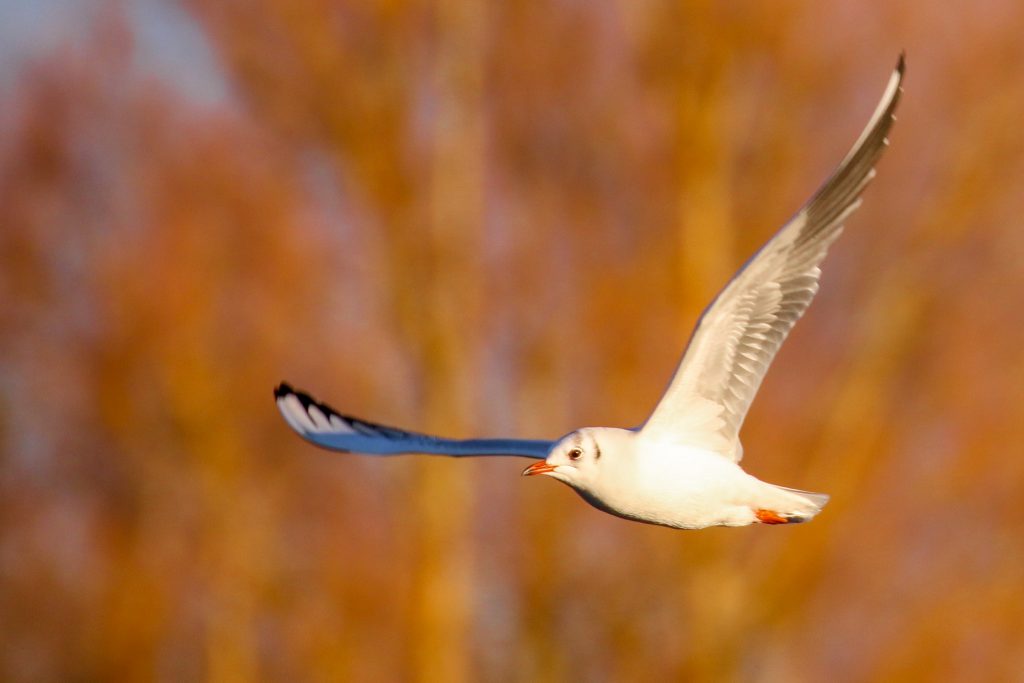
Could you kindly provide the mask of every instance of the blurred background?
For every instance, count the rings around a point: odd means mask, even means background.
[[[633,0],[574,2],[247,0],[0,0],[0,679],[7,681],[718,681],[1021,680],[1024,676],[1024,134],[1024,4],[1014,0],[965,3],[780,0],[772,3]],[[622,521],[590,508],[560,483],[520,479],[520,459],[368,458],[320,451],[300,441],[276,414],[271,389],[284,378],[345,412],[430,433],[555,438],[578,426],[641,424],[665,386],[699,312],[738,266],[794,212],[841,159],[871,114],[901,49],[908,50],[906,93],[879,177],[826,263],[821,294],[778,358],[744,427],[747,469],[770,482],[832,493],[832,504],[810,525],[680,532]]]

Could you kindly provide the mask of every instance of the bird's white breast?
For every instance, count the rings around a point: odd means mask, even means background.
[[[616,455],[590,493],[596,501],[581,491],[590,502],[610,512],[626,518],[684,528],[698,528],[719,524],[750,524],[753,513],[743,502],[748,499],[753,486],[760,483],[729,459],[712,451],[660,441],[646,441],[638,436],[631,445],[631,452]]]

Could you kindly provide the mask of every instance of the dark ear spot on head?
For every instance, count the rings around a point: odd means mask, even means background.
[[[594,447],[595,455],[595,460],[600,459],[601,455],[601,450],[599,445],[595,438],[592,437]]]

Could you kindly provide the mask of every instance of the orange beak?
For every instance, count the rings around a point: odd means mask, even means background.
[[[545,461],[539,461],[529,466],[522,472],[522,476],[530,476],[549,473],[554,471],[555,467],[549,464]]]

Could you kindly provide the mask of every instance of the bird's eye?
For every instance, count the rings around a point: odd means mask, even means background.
[[[582,457],[583,453],[581,449],[577,447],[570,449],[568,455],[569,459],[574,461],[579,459]]]

